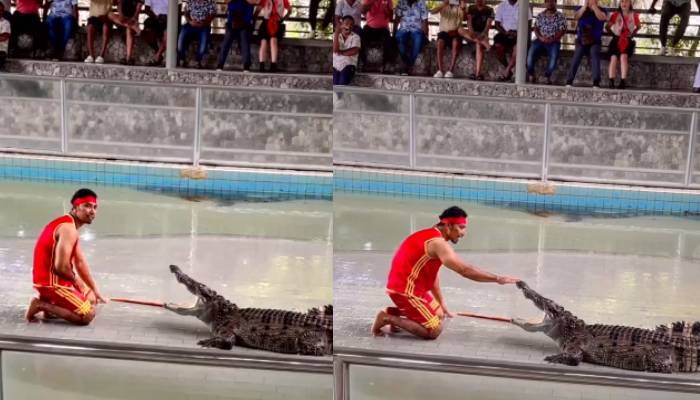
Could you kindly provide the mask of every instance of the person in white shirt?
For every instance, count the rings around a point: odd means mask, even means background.
[[[495,19],[495,28],[498,32],[494,38],[494,47],[496,52],[496,56],[499,61],[505,68],[505,69],[499,80],[505,82],[511,80],[516,61],[516,49],[518,22],[519,8],[518,0],[505,0],[496,8]],[[512,54],[508,62],[506,55],[509,51]]]
[[[353,32],[354,20],[352,16],[348,15],[343,17],[340,24],[336,29],[334,36],[333,47],[333,85],[349,85],[354,77],[358,61],[358,57],[361,45],[360,36]]]
[[[4,70],[8,51],[9,39],[10,41],[11,27],[10,23],[5,17],[5,7],[4,3],[0,2],[0,70]]]
[[[336,28],[340,26],[343,17],[347,16],[351,16],[354,20],[353,31],[359,35],[361,31],[361,19],[362,9],[361,11],[362,4],[361,0],[338,0],[335,9],[335,16],[334,27]]]
[[[152,60],[146,65],[153,66],[162,66],[167,43],[167,24],[168,0],[145,0],[145,7],[144,12],[149,16],[144,22],[144,28],[141,34],[145,42],[149,44],[156,52]]]

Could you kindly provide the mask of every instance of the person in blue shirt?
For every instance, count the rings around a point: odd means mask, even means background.
[[[585,0],[584,5],[578,8],[575,14],[575,19],[577,22],[577,29],[575,51],[570,68],[567,75],[566,83],[567,87],[572,85],[579,67],[581,61],[584,55],[588,54],[591,64],[591,71],[594,88],[599,88],[601,76],[600,63],[601,41],[605,22],[607,18],[606,11],[600,8],[598,4],[598,0]]]
[[[251,64],[251,52],[250,47],[253,28],[253,23],[254,5],[257,4],[257,0],[230,0],[227,9],[227,18],[225,36],[218,59],[217,70],[222,70],[224,66],[234,39],[238,39],[241,53],[243,60],[243,71],[249,71]]]

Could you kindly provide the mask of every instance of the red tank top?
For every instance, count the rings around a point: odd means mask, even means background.
[[[38,239],[34,250],[33,279],[34,286],[41,287],[61,286],[70,287],[74,284],[54,273],[54,259],[56,242],[56,231],[59,226],[65,223],[75,223],[71,215],[64,215],[50,222],[43,230]],[[77,239],[71,253],[71,264],[75,255],[75,250],[78,244]]]
[[[439,259],[430,257],[427,252],[427,243],[433,240],[444,240],[438,228],[430,228],[415,232],[406,238],[400,246],[393,259],[388,279],[387,289],[394,292],[420,297],[433,288],[439,269],[442,264]]]

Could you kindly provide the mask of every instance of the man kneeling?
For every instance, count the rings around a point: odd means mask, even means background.
[[[32,322],[36,321],[36,314],[43,311],[45,318],[57,317],[78,325],[88,325],[95,317],[95,304],[99,302],[106,303],[106,299],[101,296],[92,277],[85,257],[78,244],[78,229],[83,225],[92,223],[96,215],[97,207],[97,195],[89,189],[80,189],[73,195],[71,212],[54,220],[45,227],[38,239],[34,252],[33,283],[40,296],[32,299],[26,314],[27,321]]]
[[[378,312],[371,332],[376,336],[382,335],[382,328],[389,324],[393,330],[402,329],[424,339],[436,339],[442,331],[442,320],[447,316],[453,317],[446,307],[439,283],[438,274],[439,269],[443,264],[464,277],[479,282],[495,282],[501,284],[517,283],[520,279],[504,276],[499,276],[480,269],[460,259],[448,242],[456,243],[465,235],[468,221],[466,212],[459,207],[453,206],[444,211],[439,218],[439,223],[432,227],[415,232],[403,241],[394,257],[388,279],[387,293],[396,306]]]

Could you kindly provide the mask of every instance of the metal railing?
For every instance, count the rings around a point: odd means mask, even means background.
[[[75,357],[80,359],[123,360],[134,362],[177,364],[185,366],[207,366],[231,370],[235,369],[288,372],[304,374],[298,376],[314,376],[324,379],[327,375],[329,391],[331,384],[333,371],[331,358],[301,357],[262,352],[237,353],[233,351],[177,348],[153,345],[140,345],[79,340],[63,340],[7,335],[0,335],[0,357],[6,352]],[[6,390],[11,383],[2,379],[8,379],[9,374],[0,372],[0,398],[3,398],[3,386]],[[223,384],[214,379],[206,383],[210,388]],[[121,388],[120,392],[128,397],[131,388]],[[116,386],[120,377],[116,376]],[[75,388],[64,388],[74,390]]]
[[[547,101],[410,93],[335,86],[333,154],[335,165],[362,166],[432,172],[445,172],[532,179],[614,183],[666,187],[700,188],[700,164],[696,153],[700,151],[696,141],[698,118],[696,110],[683,108],[588,104],[579,102]]]
[[[350,400],[354,398],[349,388],[352,366],[372,366],[386,368],[437,372],[477,376],[518,379],[535,381],[562,382],[570,384],[577,384],[631,388],[658,391],[667,399],[668,392],[691,393],[700,393],[700,380],[691,376],[638,373],[629,371],[611,372],[607,370],[599,372],[590,369],[562,367],[524,363],[431,355],[431,356],[348,348],[336,348],[334,358],[334,384],[335,400]],[[608,398],[606,392],[602,398]]]
[[[58,78],[29,78],[17,75],[3,75],[0,79],[0,98],[3,102],[0,114],[12,122],[0,128],[0,151],[80,157],[94,157],[123,160],[172,162],[229,166],[247,166],[304,170],[330,171],[332,160],[330,144],[331,126],[331,93],[326,91],[244,88],[228,88],[200,85],[167,85]]]

